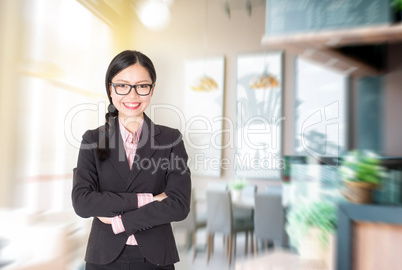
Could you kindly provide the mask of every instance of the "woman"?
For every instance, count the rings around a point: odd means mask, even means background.
[[[189,211],[191,183],[190,172],[187,166],[187,156],[180,132],[174,129],[154,124],[144,113],[150,102],[155,87],[156,73],[150,58],[137,51],[123,51],[112,60],[106,74],[106,91],[110,102],[105,125],[93,130],[86,131],[83,137],[74,176],[72,194],[73,207],[78,215],[85,218],[94,217],[86,251],[86,269],[174,269],[174,265],[179,259],[170,222],[185,219]]]

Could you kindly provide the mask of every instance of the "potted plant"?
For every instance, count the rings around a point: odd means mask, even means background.
[[[298,251],[302,259],[320,262],[330,265],[333,258],[334,245],[333,242],[334,237],[333,236],[337,226],[337,208],[333,203],[326,201],[315,201],[307,203],[295,205],[288,211],[286,230],[292,244]]]
[[[391,7],[393,8],[395,16],[395,21],[397,22],[401,22],[402,18],[402,0],[393,0],[391,3]]]
[[[246,184],[245,180],[241,179],[237,179],[229,183],[229,187],[231,191],[232,199],[235,200],[240,200],[241,198],[242,189],[243,189]]]
[[[398,23],[401,22],[402,18],[402,0],[392,0],[391,5],[393,11],[394,17],[394,21]]]
[[[345,189],[341,190],[341,193],[350,201],[356,203],[370,203],[372,200],[372,191],[380,186],[382,180],[386,175],[385,168],[380,165],[380,159],[375,153],[368,151],[356,151],[351,151],[344,156],[340,169]]]

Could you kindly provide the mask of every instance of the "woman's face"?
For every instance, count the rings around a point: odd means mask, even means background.
[[[154,88],[152,88],[151,93],[146,96],[141,96],[137,94],[133,87],[128,95],[118,95],[115,91],[114,87],[110,84],[110,94],[114,105],[119,112],[119,117],[143,117],[143,113],[150,103]],[[112,83],[117,83],[134,85],[143,84],[153,84],[149,74],[148,70],[142,66],[138,63],[137,63],[124,69],[112,78]]]

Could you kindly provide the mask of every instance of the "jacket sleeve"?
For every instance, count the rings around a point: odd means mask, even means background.
[[[136,232],[149,229],[155,226],[185,219],[190,211],[191,181],[190,171],[187,165],[188,158],[180,132],[176,129],[171,140],[176,142],[171,149],[169,160],[170,161],[166,176],[166,185],[165,192],[168,197],[161,202],[155,201],[140,208],[134,211],[125,212],[121,217],[128,236]]]
[[[98,175],[96,165],[96,147],[97,143],[94,139],[93,132],[89,130],[83,135],[76,168],[73,171],[72,204],[76,214],[84,218],[93,217],[112,217],[118,215],[123,212],[129,211],[138,208],[138,201],[136,193],[116,193],[105,191],[99,193],[98,180]]]

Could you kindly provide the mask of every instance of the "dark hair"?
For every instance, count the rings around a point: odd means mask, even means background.
[[[138,63],[148,71],[153,85],[156,80],[156,72],[154,66],[152,62],[147,56],[140,52],[131,50],[127,50],[123,51],[114,57],[110,63],[106,73],[105,82],[106,91],[110,104],[113,104],[112,99],[110,95],[110,84],[113,78],[120,72],[126,68],[135,64]],[[108,111],[105,116],[106,123],[105,124],[104,136],[100,134],[100,138],[98,143],[97,154],[99,160],[103,161],[107,159],[110,154],[109,143],[110,136],[114,133],[114,123],[113,119],[118,116],[118,110],[114,107],[109,105]],[[111,122],[109,119],[113,118]]]

